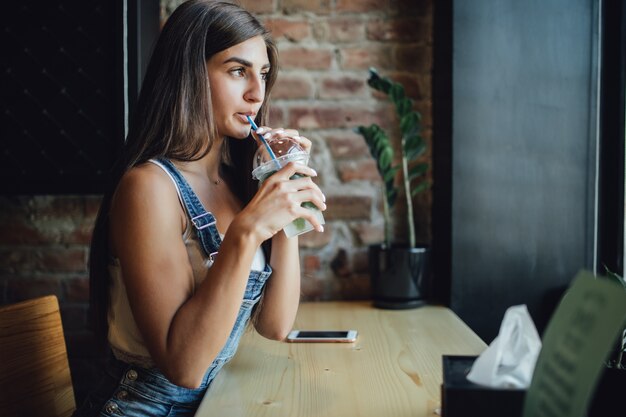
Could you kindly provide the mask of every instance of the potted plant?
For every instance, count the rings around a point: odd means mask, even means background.
[[[416,234],[413,210],[413,198],[418,194],[428,189],[430,185],[425,176],[429,167],[428,163],[419,160],[426,150],[426,143],[420,134],[421,126],[421,115],[413,109],[413,100],[405,96],[405,88],[399,83],[379,75],[375,69],[371,68],[367,82],[370,87],[386,95],[395,106],[400,136],[400,142],[396,153],[389,135],[379,125],[359,126],[354,130],[364,137],[382,179],[384,230],[384,244],[369,246],[370,275],[374,305],[383,308],[399,309],[416,307],[425,303],[425,289],[429,267],[429,246],[416,243]],[[398,211],[396,204],[401,194],[406,208],[406,235],[404,240],[395,237],[392,215]]]

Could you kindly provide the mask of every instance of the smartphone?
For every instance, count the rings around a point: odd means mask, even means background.
[[[288,334],[287,339],[288,342],[352,342],[356,341],[357,335],[357,330],[352,330],[293,330]]]

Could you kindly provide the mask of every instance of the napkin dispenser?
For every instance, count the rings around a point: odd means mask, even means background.
[[[467,376],[478,356],[459,356],[443,355],[442,417],[521,417],[526,390],[517,388],[493,388],[476,384],[468,380]]]

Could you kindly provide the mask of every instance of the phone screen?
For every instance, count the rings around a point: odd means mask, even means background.
[[[296,338],[346,338],[348,335],[348,331],[299,331]]]

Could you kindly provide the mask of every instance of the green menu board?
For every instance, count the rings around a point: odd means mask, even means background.
[[[582,417],[586,415],[587,407],[603,369],[607,355],[611,352],[617,338],[626,323],[626,291],[618,284],[602,278],[595,278],[591,272],[581,271],[575,278],[572,285],[565,295],[550,321],[543,337],[543,344],[524,403],[524,417]]]

